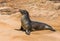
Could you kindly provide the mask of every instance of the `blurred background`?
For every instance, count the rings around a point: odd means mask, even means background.
[[[1,38],[0,36],[0,41],[6,41],[4,40],[8,41],[38,41],[36,40],[41,41],[39,40],[44,41],[60,41],[60,36],[59,38],[60,34],[60,0],[0,0],[0,34]],[[27,35],[26,37],[24,32],[15,31],[14,29],[19,29],[21,25],[20,21],[21,17],[21,15],[19,11],[18,10],[20,9],[26,9],[29,13],[31,20],[36,21],[43,22],[50,25],[55,29],[58,31],[54,33],[52,33],[49,31],[45,32],[47,31],[40,31],[42,32],[39,31],[32,33],[32,35],[28,37]],[[50,32],[50,33],[49,34],[49,32]],[[37,33],[37,34],[36,35],[36,33]],[[22,36],[21,37],[21,35],[22,35]],[[32,39],[33,37],[33,40]]]

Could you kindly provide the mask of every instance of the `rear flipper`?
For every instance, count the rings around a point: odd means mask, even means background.
[[[45,26],[45,29],[50,30],[55,32],[57,30],[54,29],[50,26]]]

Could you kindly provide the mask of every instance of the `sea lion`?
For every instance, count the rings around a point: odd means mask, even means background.
[[[21,26],[20,30],[25,31],[26,34],[29,35],[30,35],[30,32],[36,30],[46,30],[44,29],[54,31],[56,30],[54,29],[49,25],[41,22],[31,21],[29,15],[28,11],[26,10],[19,9],[19,11],[21,14],[22,15],[21,20]]]

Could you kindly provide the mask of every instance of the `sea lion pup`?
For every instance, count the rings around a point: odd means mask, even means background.
[[[22,10],[20,9],[19,11],[21,14],[22,15],[21,20],[21,29],[19,30],[26,31],[24,32],[28,35],[30,35],[30,32],[36,30],[43,30],[47,29],[48,30],[55,31],[55,29],[54,29],[50,26],[44,23],[40,22],[31,21],[29,17],[29,14],[27,10]]]

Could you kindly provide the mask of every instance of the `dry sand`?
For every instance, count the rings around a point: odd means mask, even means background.
[[[31,35],[27,35],[23,32],[21,31],[17,31],[14,29],[19,29],[20,27],[20,19],[15,18],[17,17],[12,17],[7,15],[3,15],[1,16],[0,17],[0,41],[60,41],[60,29],[59,31],[60,28],[59,27],[60,25],[56,24],[54,23],[56,22],[49,21],[45,19],[44,20],[41,18],[38,19],[37,17],[30,17],[33,19],[38,21],[42,21],[43,23],[43,21],[48,24],[52,25],[54,29],[55,27],[56,31],[57,32],[53,32],[48,30],[37,31],[31,32]]]
[[[52,2],[55,0],[52,1],[46,0],[0,0],[0,41],[60,41],[60,1],[56,3]],[[19,29],[21,25],[20,19],[21,17],[18,11],[18,9],[25,9],[29,11],[30,16],[31,20],[42,22],[46,23],[52,26],[56,31],[57,32],[53,32],[49,30],[47,30],[35,31],[31,32],[31,35],[26,35],[25,32],[20,31],[16,31],[15,29]]]

